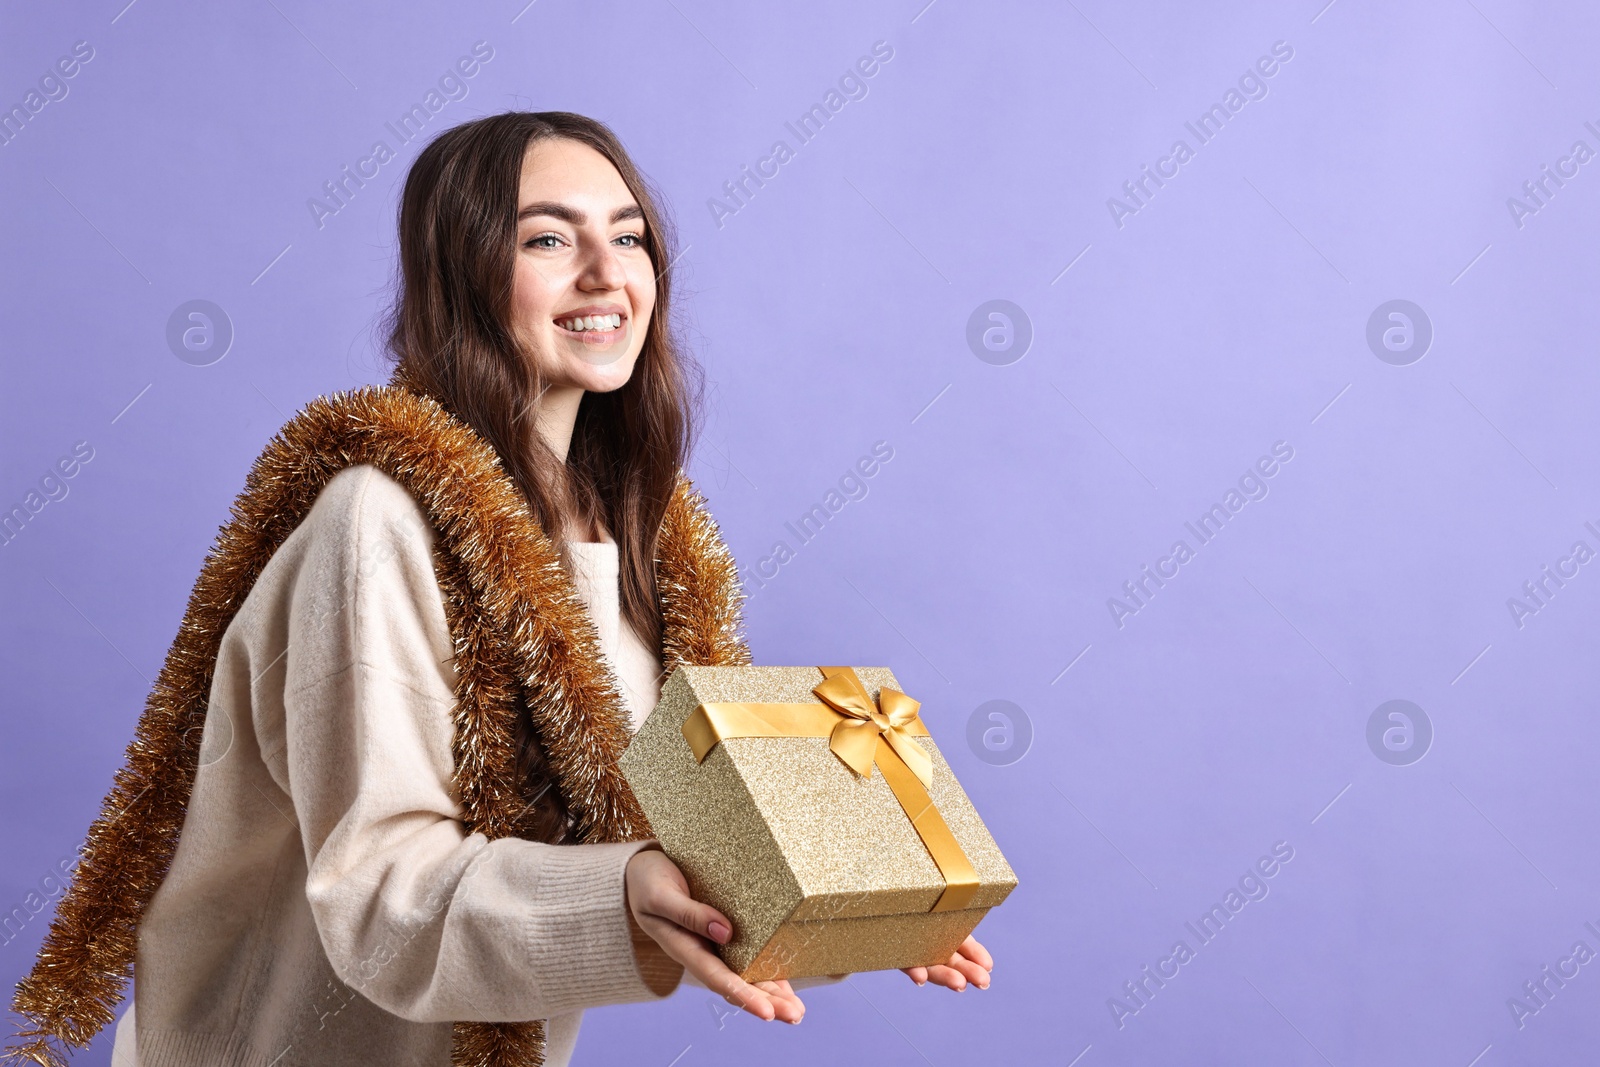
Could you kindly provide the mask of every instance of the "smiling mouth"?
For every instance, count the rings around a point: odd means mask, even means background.
[[[604,315],[582,316],[554,320],[555,325],[564,334],[588,344],[602,344],[623,337],[623,316],[616,313]]]

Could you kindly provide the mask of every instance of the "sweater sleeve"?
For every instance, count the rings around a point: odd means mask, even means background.
[[[433,532],[405,487],[371,466],[357,466],[332,478],[295,536],[309,537],[287,609],[288,644],[281,748],[263,754],[293,804],[307,864],[306,894],[325,953],[338,976],[384,1010],[411,1021],[507,1021],[543,1018],[598,1005],[657,999],[673,991],[683,970],[651,944],[640,944],[625,901],[624,870],[631,855],[658,842],[557,845],[466,832],[453,783],[452,722],[455,676],[449,631],[432,557]]]

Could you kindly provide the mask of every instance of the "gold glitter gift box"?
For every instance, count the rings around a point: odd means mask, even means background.
[[[723,911],[734,923],[734,938],[719,949],[728,966],[749,981],[891,969],[946,962],[986,913],[1005,899],[1018,880],[917,714],[918,702],[903,693],[888,667],[678,666],[664,685],[658,703],[621,758],[621,767],[668,856],[683,870],[693,896]]]

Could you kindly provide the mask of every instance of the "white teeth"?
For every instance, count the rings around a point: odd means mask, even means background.
[[[576,332],[580,332],[588,330],[607,330],[620,328],[621,316],[618,312],[609,315],[585,316],[558,322],[563,328]]]

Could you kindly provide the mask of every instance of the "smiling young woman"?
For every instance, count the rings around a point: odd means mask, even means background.
[[[258,460],[201,574],[181,628],[33,972],[17,990],[27,1057],[42,1063],[109,1023],[131,970],[135,999],[118,1024],[113,1063],[159,1067],[379,1064],[394,1067],[568,1063],[586,1007],[662,999],[688,977],[762,1019],[798,1022],[805,1010],[794,989],[841,978],[745,983],[712,950],[732,935],[727,917],[691,897],[684,875],[660,849],[616,765],[622,749],[656,702],[664,675],[677,663],[746,664],[735,563],[686,474],[692,413],[687,361],[669,332],[671,236],[645,181],[605,125],[567,112],[508,112],[445,130],[412,164],[400,202],[397,295],[385,326],[396,369],[392,383],[315,401],[288,423]],[[971,938],[946,966],[907,969],[917,983],[988,986],[990,956]]]

